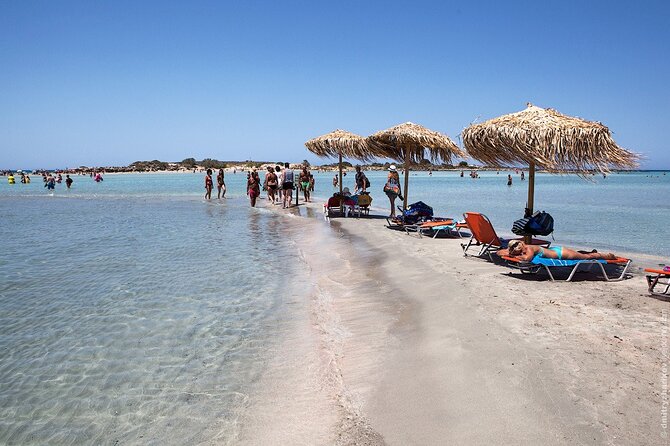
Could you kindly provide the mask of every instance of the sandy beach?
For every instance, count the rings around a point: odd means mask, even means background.
[[[384,228],[385,219],[372,217],[366,218],[332,219],[329,224],[344,244],[361,255],[351,263],[374,280],[364,289],[357,289],[330,303],[348,336],[343,339],[337,361],[343,383],[353,408],[346,417],[358,431],[337,441],[342,444],[665,444],[661,415],[663,388],[660,374],[664,365],[663,348],[667,348],[667,303],[648,297],[643,276],[638,272],[623,282],[585,280],[569,283],[508,276],[508,269],[483,260],[463,257],[459,239],[420,238]],[[320,218],[320,202],[300,206],[301,213]]]

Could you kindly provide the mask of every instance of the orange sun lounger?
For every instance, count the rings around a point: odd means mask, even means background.
[[[651,274],[646,275],[649,293],[654,296],[670,298],[670,271],[666,271],[662,269],[657,269],[648,268],[644,271]],[[656,288],[662,289],[664,287],[663,291],[657,291]]]
[[[436,238],[441,233],[451,234],[455,233],[458,237],[462,237],[461,233],[461,229],[467,229],[467,225],[463,222],[458,222],[450,218],[446,218],[448,219],[428,221],[416,226],[416,230],[421,238],[424,233],[428,234],[432,234],[432,238]]]
[[[481,257],[487,256],[493,262],[491,254],[498,250],[506,247],[510,240],[499,238],[489,219],[483,214],[475,212],[465,212],[464,216],[467,227],[472,234],[470,239],[467,244],[461,244],[465,256],[468,256],[468,251],[472,248],[480,248],[476,256]],[[547,247],[552,243],[550,241],[532,238],[532,244]]]

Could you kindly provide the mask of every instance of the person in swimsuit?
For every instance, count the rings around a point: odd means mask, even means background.
[[[251,207],[255,207],[257,197],[260,195],[260,179],[258,174],[255,168],[248,177],[247,192],[249,196],[250,200]]]
[[[310,182],[309,173],[306,166],[304,166],[299,176],[300,186],[303,192],[305,202],[310,202]]]
[[[283,204],[283,209],[291,206],[293,186],[294,184],[294,172],[289,167],[289,163],[285,163],[285,167],[282,173],[282,182]]]
[[[280,180],[282,176],[281,166],[276,164],[275,169],[275,173],[277,180],[277,187],[275,199],[275,204],[279,204],[282,199],[282,183]]]
[[[618,258],[612,253],[589,252],[591,253],[579,252],[569,248],[559,246],[555,246],[550,248],[546,248],[536,245],[528,245],[521,240],[513,240],[509,242],[507,249],[503,249],[496,251],[499,256],[508,256],[515,257],[523,261],[530,261],[537,256],[544,258],[563,260],[586,260],[601,259],[610,260]]]
[[[72,178],[71,180],[69,173],[68,175],[67,173],[65,182],[68,190],[69,189],[70,189],[73,182]]]
[[[211,195],[213,187],[212,173],[212,169],[207,169],[206,173],[205,182],[205,188],[206,192],[205,195],[205,199],[211,199]]]
[[[223,197],[224,199],[226,190],[224,176],[224,170],[220,167],[217,177],[217,185],[218,191],[217,198],[219,199]]]
[[[355,177],[355,186],[354,193],[362,192],[366,192],[368,181],[367,177],[361,169],[360,164],[355,167],[356,172]]]
[[[389,172],[386,185],[384,187],[384,191],[388,197],[390,201],[390,218],[395,218],[395,202],[396,198],[400,197],[402,199],[399,176],[395,165],[391,165],[388,170]]]
[[[274,169],[270,166],[267,166],[267,172],[265,178],[265,182],[267,193],[267,198],[270,203],[274,204],[275,200],[275,196],[278,186],[278,179]]]

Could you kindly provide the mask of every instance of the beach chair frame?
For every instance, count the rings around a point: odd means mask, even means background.
[[[633,260],[621,258],[610,260],[606,260],[606,263],[594,259],[577,261],[574,265],[557,265],[553,266],[541,264],[535,264],[528,262],[522,262],[512,257],[502,256],[503,259],[507,261],[507,265],[511,268],[517,269],[523,274],[537,274],[541,271],[546,272],[551,281],[557,281],[551,271],[552,268],[561,269],[571,269],[567,278],[563,281],[568,282],[572,281],[576,273],[580,270],[591,271],[595,264],[599,267],[603,279],[609,282],[620,281],[627,277],[627,270]],[[621,273],[617,276],[610,277],[604,267],[608,265],[615,265],[621,269]]]
[[[653,274],[646,274],[646,279],[648,287],[648,291],[650,295],[660,297],[666,298],[670,298],[670,272],[660,270],[652,269],[645,269],[645,271]],[[657,291],[656,289],[657,287],[662,288],[664,287],[663,291]]]

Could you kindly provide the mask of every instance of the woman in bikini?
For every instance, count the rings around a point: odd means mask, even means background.
[[[278,184],[278,178],[273,168],[271,166],[267,168],[267,172],[265,178],[266,190],[267,188],[268,201],[274,205],[275,199],[275,195],[277,190]]]
[[[256,201],[260,193],[260,179],[258,174],[256,170],[254,169],[248,178],[247,190],[250,200],[251,207],[255,207]]]
[[[579,252],[566,247],[556,246],[550,248],[546,248],[536,245],[528,245],[520,240],[513,240],[509,242],[507,249],[502,249],[497,251],[498,256],[508,256],[515,257],[523,261],[530,261],[536,256],[553,259],[564,260],[584,260],[601,259],[610,260],[618,258],[614,254],[610,253],[591,252],[589,253]]]
[[[226,190],[224,176],[224,170],[221,168],[218,173],[217,178],[217,185],[218,191],[217,198],[219,199],[223,197],[224,199]]]
[[[212,175],[212,171],[211,169],[207,169],[206,173],[205,182],[205,199],[211,199],[211,195],[213,186]]]

